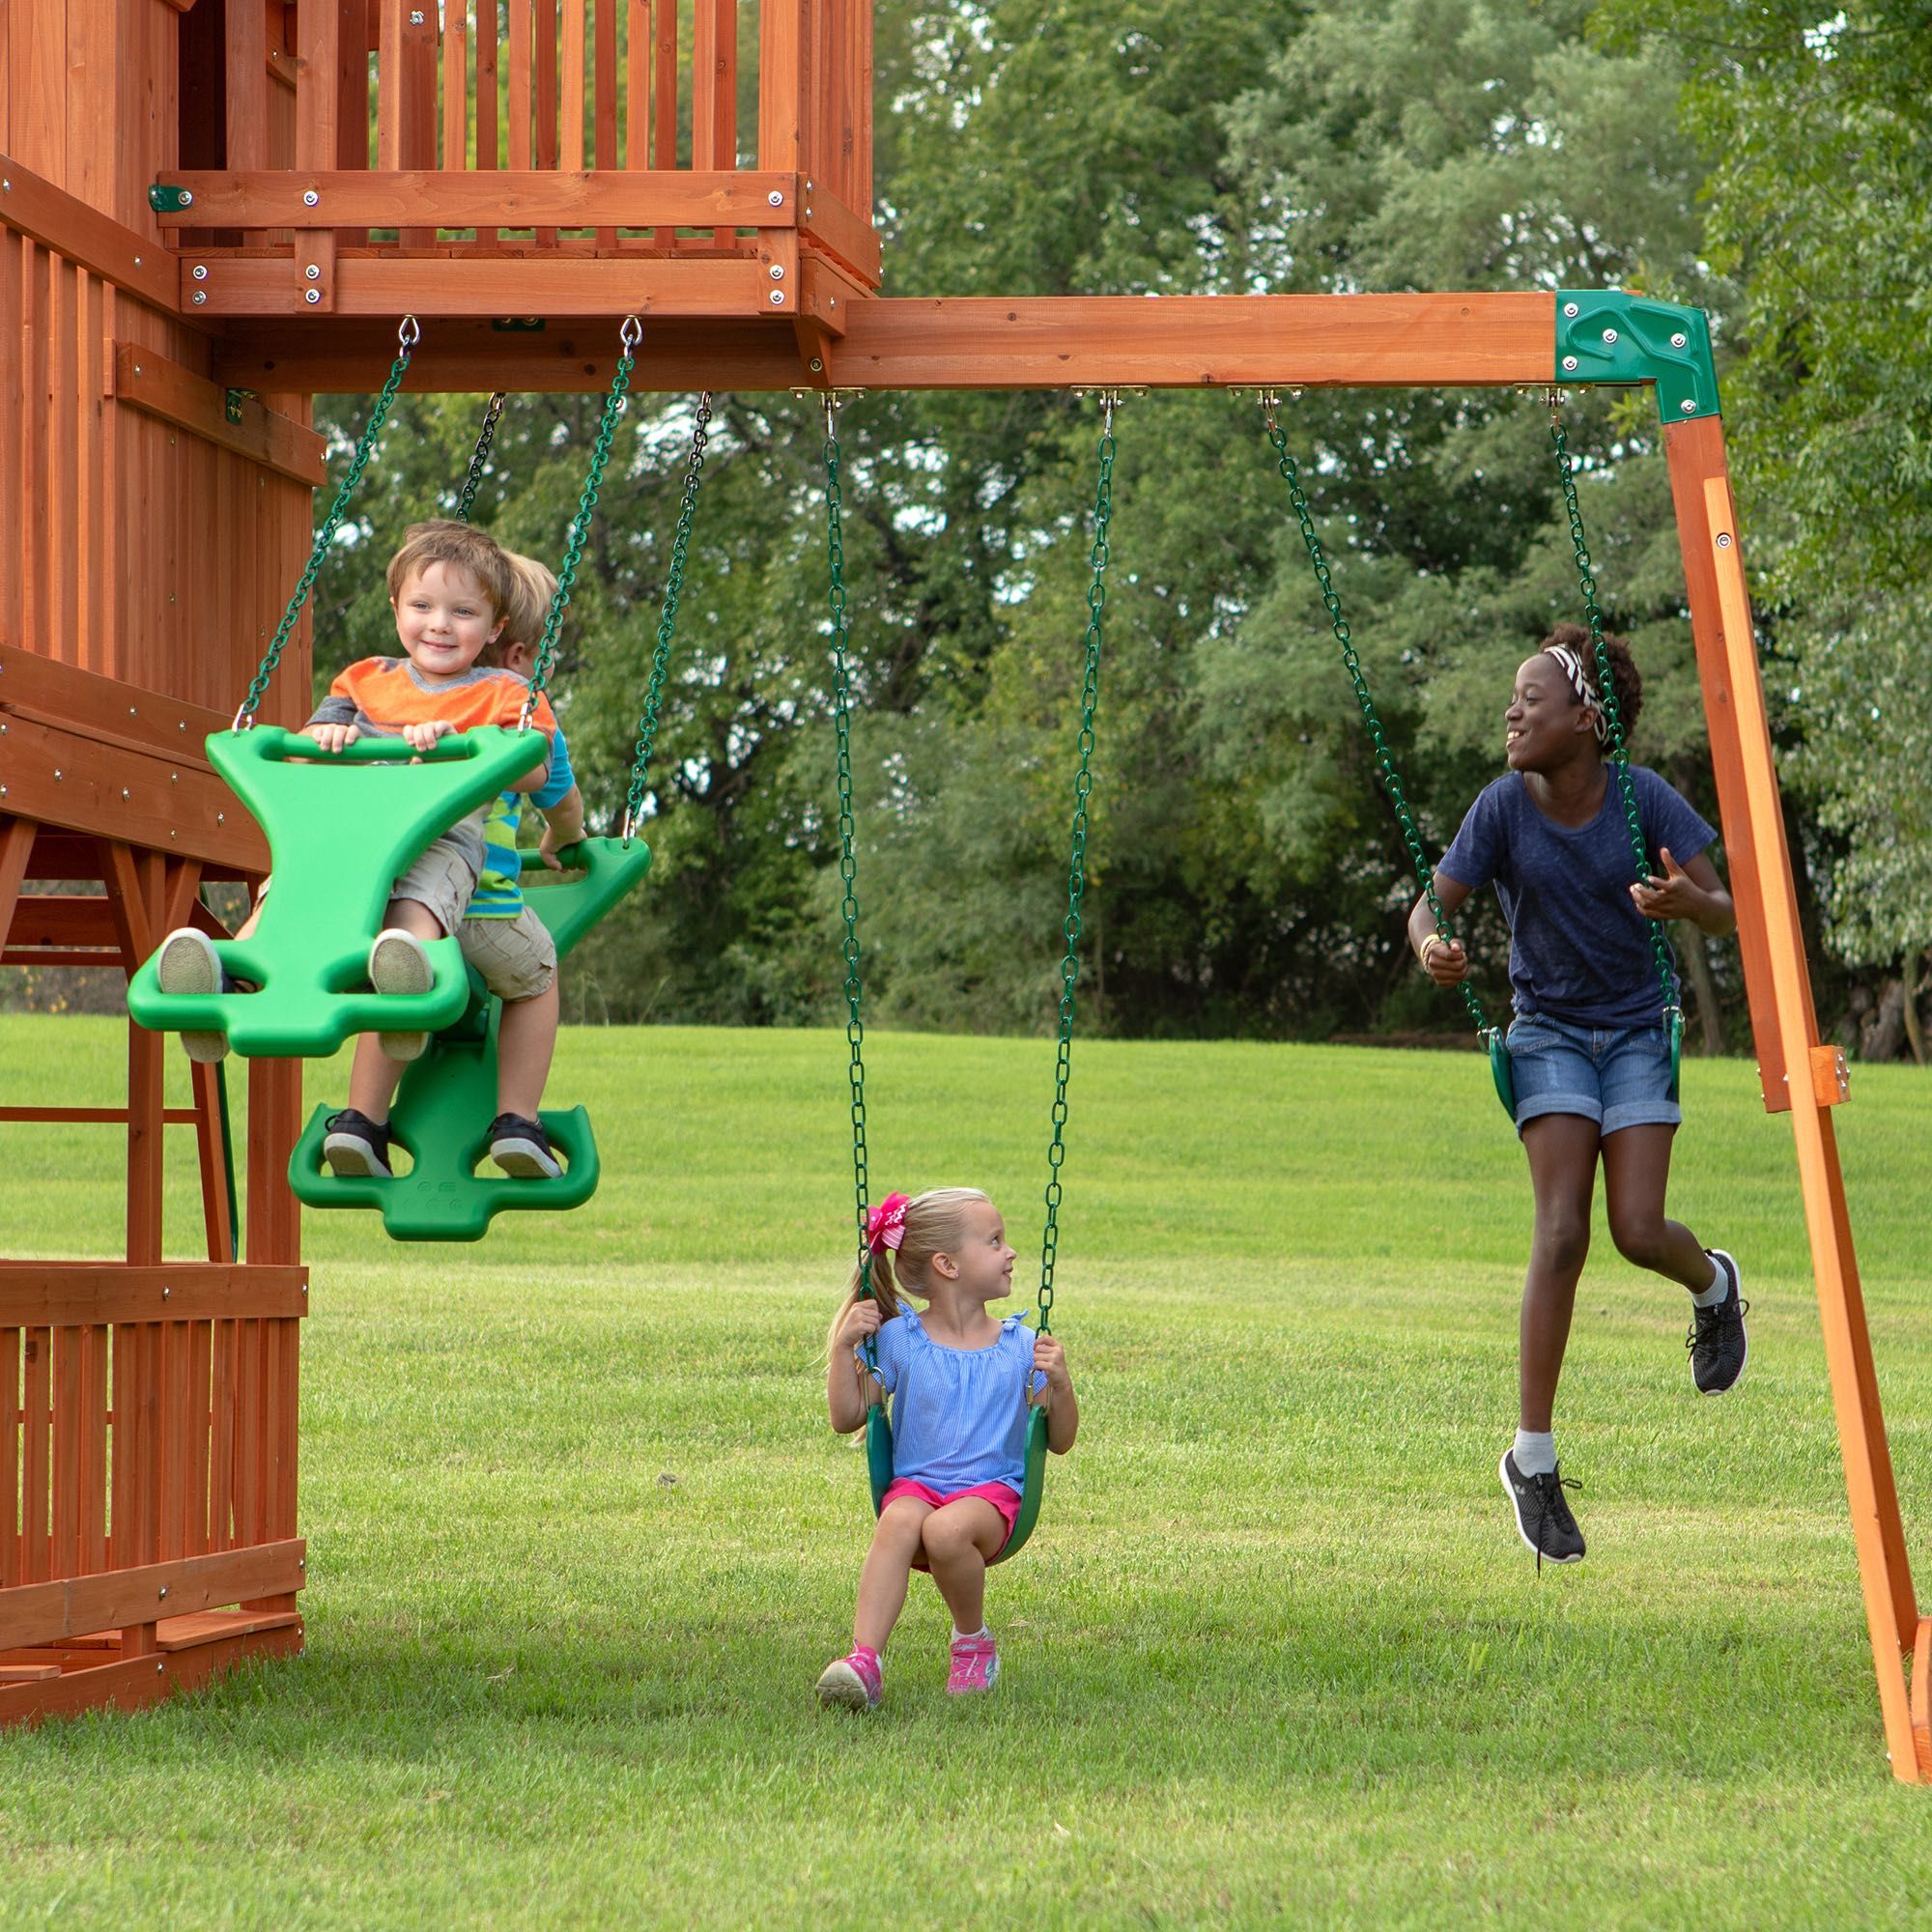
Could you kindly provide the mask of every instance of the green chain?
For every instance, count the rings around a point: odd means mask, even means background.
[[[492,448],[498,421],[506,399],[505,392],[497,391],[490,397],[456,509],[456,520],[467,524],[469,520]]]
[[[707,441],[707,432],[712,412],[712,397],[707,390],[699,398],[667,578],[661,617],[645,701],[639,724],[622,835],[628,842],[640,817],[681,595],[686,556]]]
[[[1112,428],[1114,401],[1110,395],[1103,401],[1104,420],[1098,450],[1098,475],[1090,560],[1093,575],[1088,595],[1089,619],[1085,639],[1086,663],[1082,694],[1069,863],[1055,1084],[1042,1241],[1037,1333],[1049,1334],[1053,1304],[1065,1124],[1084,891],[1095,715],[1103,637],[1116,442]]]
[[[1604,622],[1574,478],[1574,470],[1554,391],[1551,396],[1551,433],[1567,510],[1579,586],[1584,601],[1612,765],[1618,783],[1637,878],[1645,881],[1653,874],[1631,776],[1626,739],[1605,638]],[[1648,933],[1661,982],[1666,1018],[1678,1011],[1669,949],[1660,922],[1648,920]]]
[[[832,636],[841,884],[850,1094],[860,1297],[871,1297],[867,1126],[864,1083],[861,951],[858,929],[859,909],[856,892],[856,823],[853,805],[851,748],[851,683],[846,592],[843,582],[842,502],[834,400],[829,395],[825,401],[829,603]],[[877,1371],[876,1339],[867,1335],[864,1350],[868,1369]]]
[[[249,728],[302,611],[325,558],[374,449],[375,442],[408,369],[420,329],[413,316],[407,316],[399,328],[399,350],[375,406],[355,447],[351,465],[314,539],[311,553],[268,650],[262,658],[231,726],[236,731]]]
[[[1454,927],[1440,906],[1431,867],[1347,622],[1325,560],[1296,468],[1271,406],[1265,405],[1267,437],[1276,453],[1280,471],[1286,480],[1301,532],[1361,714],[1367,725],[1383,782],[1395,810],[1407,851],[1440,936],[1448,943],[1456,938]],[[1465,978],[1459,989],[1479,1033],[1487,1037],[1492,1030],[1479,997]]]
[[[548,682],[564,615],[571,600],[572,590],[597,505],[602,476],[608,461],[634,363],[633,353],[642,334],[637,316],[627,317],[620,328],[621,351],[604,407],[588,470],[536,656],[521,721],[526,727]]]

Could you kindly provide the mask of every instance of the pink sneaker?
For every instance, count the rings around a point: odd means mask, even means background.
[[[980,1693],[990,1690],[996,1681],[999,1667],[996,1641],[989,1634],[954,1638],[951,1642],[951,1665],[946,1689],[949,1695]]]
[[[860,1711],[877,1708],[882,1700],[882,1673],[877,1652],[861,1647],[828,1665],[817,1682],[816,1690],[821,1704]]]

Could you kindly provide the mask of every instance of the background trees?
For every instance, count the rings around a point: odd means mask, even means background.
[[[879,195],[893,294],[1633,286],[1714,310],[1800,848],[1833,959],[1820,1009],[1872,1051],[1914,1049],[1913,998],[1932,925],[1932,781],[1918,664],[1932,364],[1926,330],[1928,8],[1892,3],[1819,26],[1789,6],[1544,0],[1154,0],[1131,20],[1090,0],[881,9]],[[1122,412],[1086,1010],[1122,1034],[1319,1036],[1458,1026],[1408,967],[1399,940],[1406,864],[1251,397],[1155,395]],[[1020,394],[871,396],[841,411],[870,982],[888,1017],[941,1028],[1036,1029],[1051,1013],[1097,418],[1091,402]],[[820,421],[789,397],[720,398],[658,757],[652,887],[574,963],[570,996],[583,1016],[788,1023],[830,1016],[837,980]],[[1541,400],[1491,393],[1305,395],[1284,416],[1412,796],[1438,846],[1498,760],[1498,716],[1516,661],[1576,600]],[[615,811],[651,645],[690,421],[688,401],[640,397],[622,434],[566,634],[563,713],[596,807]],[[1567,412],[1611,621],[1634,634],[1650,695],[1635,752],[1711,806],[1658,427],[1636,400],[1576,398]],[[454,500],[481,402],[407,396],[317,615],[322,673],[389,634],[377,565],[407,521]],[[520,396],[506,410],[477,517],[512,545],[554,557],[576,500],[597,399]],[[1690,960],[1706,1042],[1744,1037],[1733,954]],[[366,405],[331,398],[322,413],[346,435]]]

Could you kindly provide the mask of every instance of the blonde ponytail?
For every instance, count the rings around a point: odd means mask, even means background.
[[[988,1195],[977,1188],[947,1187],[932,1189],[912,1199],[906,1206],[901,1242],[896,1251],[884,1245],[870,1255],[867,1271],[854,1264],[845,1293],[833,1320],[828,1339],[828,1352],[847,1313],[860,1298],[864,1274],[868,1271],[872,1297],[879,1302],[882,1322],[897,1318],[908,1294],[926,1296],[925,1274],[935,1255],[955,1250],[964,1235],[964,1210],[970,1204],[991,1205]]]

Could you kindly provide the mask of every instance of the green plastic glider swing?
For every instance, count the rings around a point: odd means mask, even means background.
[[[1056,1066],[1038,1294],[1037,1333],[1050,1334],[1070,1064],[1084,887],[1095,715],[1103,634],[1112,500],[1114,391],[1101,393],[1104,420],[1099,445],[1089,607],[1071,835]],[[850,735],[851,702],[838,449],[832,397],[825,404],[829,568],[845,978],[860,1296],[871,1297],[862,982],[856,886],[856,825],[853,806]],[[1021,1503],[1010,1534],[991,1563],[1018,1554],[1034,1531],[1041,1509],[1048,1444],[1048,1413],[1030,1388]],[[867,1406],[866,1444],[870,1492],[875,1517],[894,1479],[894,1434],[887,1406],[874,1398]],[[868,1336],[864,1352],[868,1371],[878,1369],[875,1340]]]
[[[331,1107],[318,1105],[291,1156],[288,1179],[298,1198],[317,1208],[379,1208],[387,1236],[398,1240],[473,1240],[482,1237],[495,1214],[505,1209],[560,1211],[582,1205],[596,1189],[601,1165],[585,1110],[543,1112],[540,1122],[567,1165],[558,1177],[528,1179],[480,1175],[486,1138],[479,1124],[495,1115],[501,1004],[471,972],[469,1006],[458,1024],[433,1036],[425,1054],[406,1069],[388,1119],[392,1136],[412,1154],[411,1172],[387,1177],[335,1177],[322,1159]],[[649,871],[651,849],[635,835],[643,810],[711,415],[709,392],[698,399],[648,686],[639,724],[621,838],[588,838],[559,855],[565,867],[582,876],[557,883],[536,853],[521,854],[526,901],[544,922],[561,958]],[[533,693],[546,675],[585,537],[630,361],[626,349],[531,679]],[[471,472],[479,468],[495,419],[494,399]],[[464,508],[474,493],[466,483]]]
[[[1288,488],[1305,547],[1410,858],[1439,934],[1447,942],[1457,936],[1437,898],[1435,877],[1345,617],[1285,434],[1278,421],[1279,396],[1264,390],[1261,398],[1267,437]],[[1634,795],[1624,730],[1604,631],[1604,623],[1560,410],[1559,392],[1549,391],[1551,435],[1605,714],[1606,746],[1620,793],[1638,881],[1652,875]],[[1478,994],[1465,979],[1458,987],[1486,1049],[1497,1099],[1514,1123],[1517,1104],[1504,1025],[1490,1022]],[[1667,943],[1659,922],[1647,921],[1648,934],[1662,991],[1662,1016],[1670,1053],[1669,1097],[1675,1102],[1679,1094],[1684,1015],[1677,1001]]]

